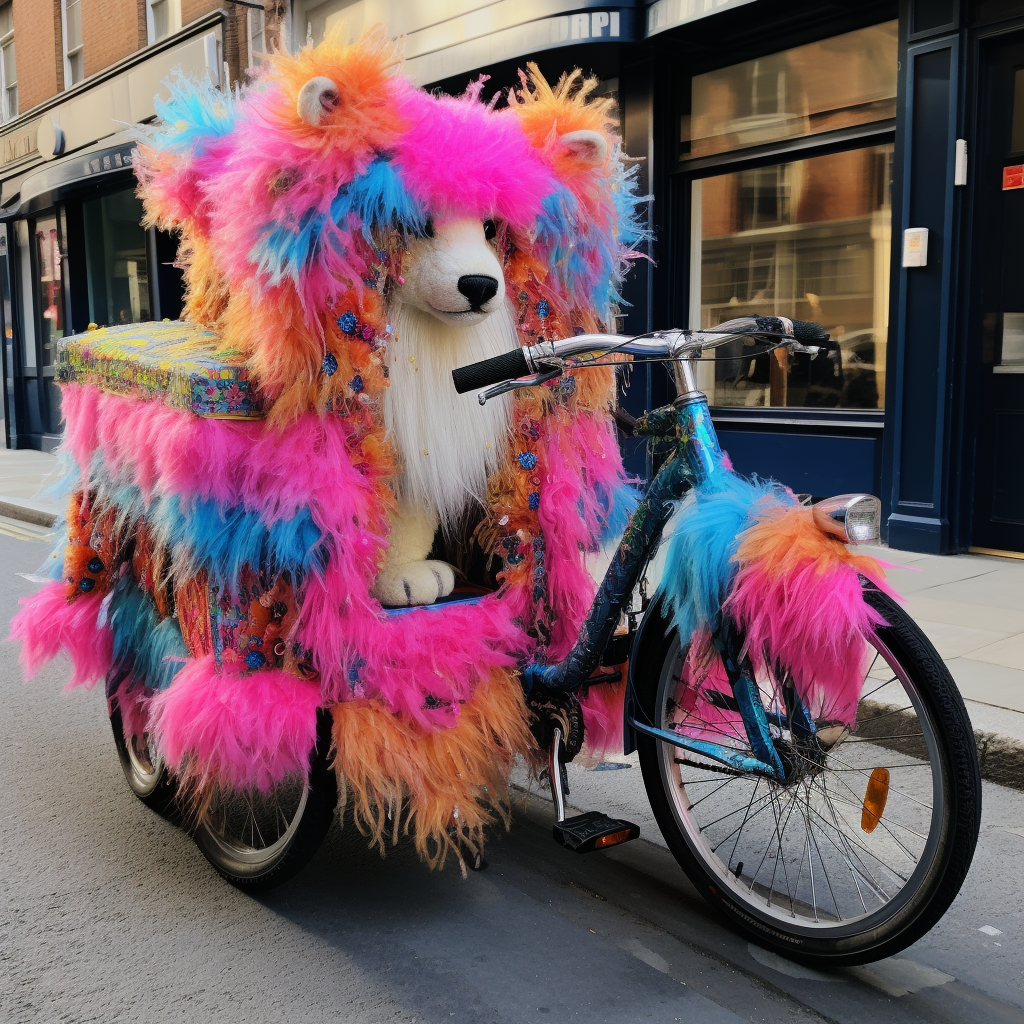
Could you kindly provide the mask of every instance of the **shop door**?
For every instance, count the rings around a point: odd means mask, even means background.
[[[979,157],[973,169],[978,206],[978,259],[973,271],[982,275],[975,294],[981,298],[972,318],[982,338],[973,532],[974,546],[1024,552],[1024,306],[1024,35],[1014,35],[1011,39],[992,46],[983,67],[979,114],[987,123],[981,123]]]

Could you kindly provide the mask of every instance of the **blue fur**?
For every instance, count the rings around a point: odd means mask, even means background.
[[[223,92],[206,79],[196,81],[179,73],[164,83],[171,95],[168,100],[155,99],[154,107],[162,123],[158,129],[148,140],[155,148],[179,153],[191,151],[201,155],[208,140],[228,135],[235,127],[236,103],[230,93]]]
[[[287,278],[297,283],[301,274],[318,256],[325,227],[330,223],[346,227],[353,216],[362,227],[363,236],[372,244],[374,232],[397,225],[413,231],[421,230],[427,220],[426,215],[405,187],[390,161],[380,158],[369,165],[364,173],[340,189],[326,212],[311,210],[302,215],[297,226],[274,223],[263,226],[260,239],[248,254],[260,273],[267,275],[270,285],[277,285]]]
[[[603,524],[598,540],[601,545],[621,535],[625,529],[639,502],[640,494],[636,488],[629,484],[622,484],[609,493],[601,484],[596,487],[599,502],[606,510]]]
[[[183,665],[188,653],[177,622],[172,618],[161,619],[152,599],[127,575],[120,580],[111,594],[108,616],[113,638],[113,668],[115,674],[128,673],[137,681],[152,689],[158,690],[167,688]]]
[[[658,595],[663,597],[682,642],[686,642],[696,630],[714,627],[736,570],[732,559],[738,547],[738,537],[750,524],[751,506],[768,496],[789,502],[779,485],[772,482],[751,481],[723,469],[689,494],[680,503],[674,518],[673,531],[667,542],[664,574],[659,584]]]

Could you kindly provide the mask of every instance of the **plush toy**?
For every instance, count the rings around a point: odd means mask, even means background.
[[[429,95],[403,79],[391,42],[378,29],[350,47],[334,36],[293,56],[274,55],[254,84],[238,96],[179,80],[135,159],[149,224],[180,232],[187,301],[181,323],[105,329],[64,344],[60,367],[72,490],[69,544],[60,579],[30,600],[13,625],[30,672],[64,646],[82,683],[102,675],[125,720],[155,734],[169,764],[192,787],[269,785],[309,763],[319,706],[331,709],[337,774],[359,825],[382,844],[386,819],[402,818],[431,862],[459,843],[479,844],[484,824],[505,811],[505,783],[513,754],[531,751],[528,717],[514,670],[527,657],[560,658],[570,647],[595,591],[583,557],[624,512],[624,473],[611,420],[614,370],[603,366],[481,406],[452,388],[451,369],[543,338],[613,328],[618,285],[640,237],[632,177],[623,164],[607,100],[588,98],[595,83],[570,74],[552,89],[533,67],[503,108],[480,101],[481,81],[458,98]],[[497,568],[495,587],[450,603],[457,571],[431,549],[457,537]],[[597,687],[584,705],[591,743],[601,745],[620,723]]]

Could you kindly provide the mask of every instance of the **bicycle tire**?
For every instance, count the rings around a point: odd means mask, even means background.
[[[178,817],[177,804],[177,786],[173,775],[167,770],[159,753],[146,733],[143,737],[125,737],[121,710],[115,704],[109,715],[115,746],[122,769],[130,789],[142,803],[163,817],[174,820]]]
[[[330,828],[337,805],[337,781],[328,757],[331,746],[331,721],[329,712],[318,711],[317,740],[307,773],[283,780],[268,792],[250,791],[223,791],[215,793],[202,812],[193,832],[193,839],[202,853],[224,879],[239,889],[251,892],[267,891],[291,879],[312,859]],[[272,842],[264,842],[257,816],[266,813],[276,822],[281,800],[285,800],[285,827]],[[245,833],[251,815],[250,841],[246,842]],[[275,805],[275,814],[269,814],[272,801]]]
[[[931,771],[933,800],[922,855],[902,887],[870,913],[858,877],[867,858],[856,845],[846,845],[839,824],[848,812],[841,808],[830,842],[844,858],[866,913],[845,923],[827,871],[828,891],[835,904],[834,922],[821,922],[812,882],[813,922],[807,915],[807,898],[800,898],[800,876],[789,895],[791,920],[787,920],[782,898],[773,908],[772,899],[779,864],[786,865],[785,839],[791,818],[777,818],[774,826],[777,843],[770,886],[758,878],[760,863],[750,879],[751,865],[719,858],[702,830],[695,830],[696,800],[724,797],[689,797],[686,775],[700,776],[699,765],[676,766],[679,784],[668,769],[668,750],[674,767],[680,751],[671,744],[637,732],[637,741],[644,782],[656,820],[673,855],[698,890],[744,936],[789,958],[818,966],[856,965],[895,954],[922,936],[938,922],[958,893],[968,873],[980,830],[981,782],[973,731],[961,698],[944,663],[922,631],[892,599],[872,588],[865,588],[864,599],[887,623],[876,630],[874,645],[886,651],[911,684],[896,679],[912,699],[911,708],[877,714],[861,692],[856,729],[835,745],[841,751],[854,750],[853,760],[880,750],[907,759],[905,775],[927,763]],[[659,703],[669,712],[666,681],[686,652],[664,617],[661,634],[634,675],[638,712],[656,725],[664,725]],[[826,857],[839,861],[840,857],[811,843],[817,831],[830,833],[815,816],[825,820],[808,798],[806,852],[812,880],[815,853],[824,869]],[[822,769],[820,791],[829,794],[826,770],[868,773],[862,767]],[[922,720],[920,740],[908,732],[911,712]],[[884,827],[908,844],[916,842],[889,822]],[[756,785],[742,821],[750,822]],[[826,765],[839,756],[830,751],[824,755]],[[704,771],[726,777],[721,767]],[[734,773],[750,785],[755,777]],[[776,800],[768,793],[774,818]],[[784,786],[763,779],[759,785]],[[888,817],[884,811],[871,830]],[[884,733],[898,724],[897,733]],[[685,753],[682,762],[695,760]]]

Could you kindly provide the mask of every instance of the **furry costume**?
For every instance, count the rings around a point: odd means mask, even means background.
[[[622,163],[606,100],[587,100],[594,83],[570,75],[552,89],[534,68],[501,111],[480,102],[478,85],[459,98],[432,97],[401,78],[391,45],[379,30],[352,47],[331,38],[294,56],[276,55],[258,81],[238,98],[180,80],[160,110],[162,123],[139,148],[136,166],[149,223],[180,232],[187,305],[169,352],[147,363],[130,353],[135,328],[71,340],[62,351],[66,451],[74,464],[67,551],[61,576],[28,602],[13,624],[29,673],[63,647],[75,662],[74,684],[103,677],[125,720],[155,732],[172,769],[193,785],[266,786],[308,763],[318,705],[332,709],[336,769],[358,824],[383,846],[388,815],[411,831],[422,854],[435,863],[451,845],[479,846],[485,824],[505,811],[505,783],[513,754],[530,750],[527,716],[514,668],[528,658],[559,659],[571,645],[595,590],[582,559],[614,512],[624,473],[608,412],[615,395],[612,369],[595,369],[519,394],[505,408],[510,432],[491,469],[477,541],[501,566],[498,591],[455,604],[386,612],[374,596],[405,477],[383,410],[394,358],[404,358],[395,313],[409,251],[435,227],[459,218],[491,223],[506,294],[499,296],[522,343],[611,327],[619,282],[639,238],[631,176]],[[593,726],[612,719],[604,696],[584,708]]]

